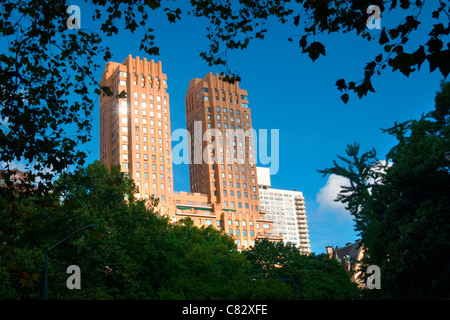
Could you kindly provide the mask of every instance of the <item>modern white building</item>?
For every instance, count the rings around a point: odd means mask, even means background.
[[[273,232],[281,234],[285,243],[289,242],[295,245],[302,253],[307,254],[311,252],[304,197],[302,192],[277,189],[271,188],[270,173],[269,168],[257,167],[257,176],[259,191],[261,209],[266,212],[266,217],[273,220]]]

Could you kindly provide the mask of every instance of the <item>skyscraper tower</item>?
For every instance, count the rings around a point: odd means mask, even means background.
[[[191,136],[190,151],[190,171],[191,191],[206,194],[210,203],[220,203],[224,212],[223,221],[225,231],[229,234],[235,236],[237,244],[245,248],[253,244],[256,238],[272,235],[272,221],[266,218],[264,212],[260,209],[256,164],[256,159],[254,141],[255,132],[252,128],[251,113],[246,89],[240,89],[238,83],[231,84],[220,79],[219,75],[208,74],[202,79],[191,79],[185,100],[186,106],[187,129]]]
[[[160,199],[160,207],[164,208],[166,202],[172,198],[173,188],[169,96],[167,89],[167,76],[162,71],[161,62],[147,61],[147,59],[132,58],[130,54],[122,63],[108,62],[105,67],[100,85],[109,87],[113,93],[112,97],[102,94],[100,98],[100,160],[108,166],[112,164],[119,164],[122,171],[126,172],[130,178],[134,180],[139,190],[137,197],[147,199],[154,195]],[[126,91],[126,97],[122,98],[117,97],[122,91]]]
[[[265,212],[260,208],[256,164],[256,160],[250,111],[246,90],[240,89],[238,83],[232,84],[226,83],[210,73],[205,78],[191,80],[186,98],[187,126],[190,137],[190,166],[191,192],[177,192],[173,190],[172,154],[169,97],[167,90],[167,76],[162,71],[161,62],[149,61],[128,56],[123,63],[107,62],[100,84],[109,88],[113,94],[109,95],[102,94],[100,98],[100,160],[108,166],[118,165],[135,183],[138,188],[137,197],[145,199],[156,197],[161,200],[157,212],[175,222],[189,217],[197,227],[211,226],[233,236],[239,249],[246,249],[254,245],[256,238],[267,238],[274,241],[280,241],[282,237],[273,234],[272,220],[266,218]]]

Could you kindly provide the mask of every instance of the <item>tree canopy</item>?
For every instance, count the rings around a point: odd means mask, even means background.
[[[231,300],[254,299],[293,299],[291,284],[276,278],[253,279],[255,275],[260,275],[258,263],[252,258],[256,255],[261,259],[273,259],[273,250],[266,253],[267,243],[256,243],[254,254],[247,255],[239,252],[232,237],[210,226],[197,228],[189,218],[173,224],[153,211],[153,206],[135,198],[135,184],[121,172],[119,166],[112,166],[110,170],[98,161],[74,173],[62,175],[53,185],[52,192],[40,194],[19,193],[16,201],[12,202],[2,194],[0,200],[0,272],[2,279],[0,290],[0,299],[39,299],[43,298],[44,278],[44,252],[72,232],[86,225],[95,224],[96,228],[77,233],[49,253],[48,268],[48,299],[65,299],[106,300],[135,299],[169,300],[178,299],[207,300],[224,299]],[[315,276],[325,281],[318,285],[312,279],[302,282],[307,273],[297,274],[299,298],[324,297],[330,299],[345,297],[337,288],[342,284],[350,287],[350,277],[339,272],[341,267],[333,265],[336,278],[328,271],[328,259],[300,258],[298,250],[293,255],[299,264],[289,266],[289,272],[296,272],[297,268],[315,269]],[[65,284],[69,276],[66,271],[70,265],[79,266],[81,273],[81,290],[69,290]],[[277,250],[293,250],[278,244]],[[270,269],[278,263],[275,258]]]
[[[71,32],[67,27],[67,7],[71,4],[64,0],[36,0],[25,2],[14,0],[4,0],[0,5],[0,37],[5,45],[0,54],[0,159],[6,170],[13,169],[8,166],[16,160],[27,164],[27,171],[39,176],[40,186],[44,187],[53,177],[71,166],[83,166],[86,155],[79,146],[91,139],[92,110],[97,94],[113,94],[108,88],[100,88],[99,83],[93,76],[99,67],[97,56],[108,62],[112,55],[108,47],[103,46],[103,39],[122,32],[116,27],[120,23],[133,34],[140,29],[144,31],[140,49],[150,56],[158,56],[159,50],[149,13],[156,12],[166,16],[169,22],[177,23],[186,14],[208,20],[207,35],[210,47],[201,49],[201,57],[210,65],[224,66],[224,80],[233,82],[240,79],[240,75],[231,73],[227,57],[229,50],[245,50],[252,41],[264,39],[268,31],[268,19],[274,19],[281,24],[291,24],[300,31],[294,35],[285,35],[288,41],[298,41],[300,50],[313,60],[326,55],[326,45],[318,40],[315,36],[342,33],[354,33],[359,37],[380,43],[380,53],[364,67],[364,74],[359,81],[336,80],[336,86],[342,93],[341,99],[347,103],[350,91],[361,97],[374,90],[370,79],[385,69],[398,70],[407,76],[421,67],[424,63],[428,63],[431,71],[439,70],[445,78],[450,70],[450,55],[448,39],[450,28],[450,18],[449,7],[445,1],[435,1],[432,8],[425,8],[426,1],[416,0],[374,1],[310,0],[239,0],[193,0],[179,7],[172,1],[150,0],[132,2],[121,0],[106,1],[96,0],[89,2],[93,12],[92,19],[100,23],[100,30],[81,29]],[[389,29],[384,27],[377,34],[365,25],[374,12],[367,9],[370,5],[374,5],[381,10],[381,16],[398,14],[399,20],[397,25]],[[426,19],[434,21],[427,38],[422,40],[417,48],[408,48],[408,44],[417,32],[419,25]],[[68,128],[75,130],[75,134],[68,134]],[[432,17],[424,17],[425,11]]]
[[[334,166],[320,171],[325,174],[335,174],[348,178],[351,183],[350,187],[344,187],[336,200],[347,204],[347,208],[354,217],[357,230],[360,234],[366,254],[364,263],[378,265],[381,269],[382,290],[372,290],[371,295],[392,299],[448,299],[450,260],[446,253],[450,248],[450,195],[448,191],[450,183],[450,162],[444,155],[450,151],[450,83],[443,83],[435,99],[435,109],[418,119],[396,124],[383,132],[394,136],[399,141],[387,155],[385,162],[379,161],[374,150],[359,155],[359,144],[349,145],[346,151],[348,157],[338,157],[345,162],[343,166],[334,161]]]
[[[244,253],[252,264],[253,279],[275,279],[283,282],[291,287],[291,297],[295,299],[304,300],[323,300],[330,299],[345,300],[358,299],[361,295],[356,283],[351,281],[349,276],[340,263],[324,254],[317,255],[313,254],[309,255],[304,255],[292,244],[280,242],[271,242],[266,239],[257,242],[255,247]]]

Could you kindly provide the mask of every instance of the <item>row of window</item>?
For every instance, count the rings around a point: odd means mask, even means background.
[[[148,181],[145,181],[144,184],[145,189],[147,190],[149,189],[149,185]],[[153,183],[153,190],[157,190],[157,184],[155,183]],[[140,186],[140,181],[135,181],[136,186],[139,188]],[[160,184],[161,191],[162,190],[164,190],[164,183]],[[172,191],[171,190],[171,188],[169,185],[168,187],[168,192]]]
[[[154,126],[156,122],[158,126],[159,127],[163,127],[162,122],[163,121],[159,121],[155,122],[154,120],[150,120],[150,125]],[[122,118],[121,119],[121,123],[124,124],[128,124],[128,118],[124,117]],[[142,118],[142,124],[145,125],[147,125],[147,119]],[[135,123],[139,123],[139,118],[137,117],[135,117],[134,120]],[[168,129],[168,125],[166,124],[165,123],[164,127],[167,131]],[[167,117],[164,118],[167,119]]]
[[[150,199],[150,197],[148,193],[145,193],[144,196],[145,199]],[[139,199],[141,198],[141,194],[140,193],[136,193],[136,198]],[[165,196],[163,195],[160,196],[161,201],[165,201]],[[155,197],[155,195],[152,196]],[[170,187],[168,188],[170,189]],[[155,187],[154,189],[156,189]],[[170,190],[168,191],[170,192]]]
[[[127,77],[127,73],[125,72],[119,72],[119,76],[122,77]],[[143,75],[141,72],[140,77],[141,79],[145,79],[144,73]],[[147,78],[148,80],[152,80],[152,76],[150,75],[148,75]],[[159,77],[155,77],[155,81],[158,82],[160,81]],[[163,79],[163,84],[167,85],[167,80]],[[137,75],[136,72],[133,72],[133,77],[135,77],[136,79]]]
[[[204,101],[209,101],[209,97],[207,96],[203,96],[202,99]],[[248,108],[248,104],[242,103],[242,107],[244,108]],[[228,103],[232,103],[232,99],[229,98],[228,101]],[[218,101],[219,99],[219,97],[217,96],[215,96],[215,100]],[[237,104],[239,103],[238,100],[234,100],[234,103]],[[222,99],[223,103],[224,102],[226,101],[224,97]]]
[[[235,208],[235,202],[231,201],[233,202],[229,202],[231,203],[231,208]],[[249,209],[249,205],[248,203],[244,203],[244,207],[247,209]],[[224,201],[224,207],[227,208],[228,206],[228,201]],[[242,208],[242,203],[240,202],[238,202],[238,208]],[[255,210],[258,211],[258,206],[255,205]]]
[[[129,141],[128,135],[122,135],[122,141],[128,142]],[[148,138],[145,134],[142,138],[144,143],[148,142]],[[128,133],[128,127],[122,127],[122,132],[127,133]],[[151,136],[149,140],[153,143],[155,143],[155,137]],[[138,141],[140,140],[140,136],[139,135],[135,135],[135,140]],[[169,135],[167,131],[165,134],[165,138],[168,139],[169,139]],[[158,132],[161,137],[163,133],[161,129],[159,129]],[[154,128],[151,128],[151,134],[155,134],[155,132]],[[163,139],[162,138],[158,138],[159,143],[163,143]]]
[[[233,229],[229,229],[228,232],[229,230],[228,234],[231,235],[240,236],[240,229],[236,229],[233,233]],[[247,237],[248,235],[247,231],[245,228],[242,233],[243,233],[242,235],[243,237]],[[254,230],[249,230],[249,234],[253,239],[254,235]]]
[[[237,117],[239,118],[236,118],[236,121],[239,125],[241,122],[241,118]],[[224,122],[225,121],[229,120],[228,119],[228,118],[225,114],[223,117]],[[217,114],[217,120],[221,120],[221,115],[219,114]],[[234,117],[232,116],[230,116],[230,122],[234,122]],[[211,120],[211,115],[207,115],[207,120]],[[247,124],[248,127],[250,125],[248,121]],[[248,120],[248,117],[247,118]]]
[[[143,170],[148,170],[149,168],[148,163],[146,162],[144,162]],[[127,163],[123,163],[123,167],[124,169],[128,169],[129,168],[129,164]],[[135,164],[136,168],[141,168],[140,163],[141,162],[136,162]],[[164,165],[159,165],[159,169],[160,171],[164,171]],[[152,164],[152,170],[156,170],[157,166],[156,164]],[[123,160],[128,160],[128,155],[124,154],[124,156],[127,156],[127,157],[122,157],[125,159]],[[170,167],[167,168],[167,173],[170,174]],[[154,162],[156,159],[156,157],[153,155],[152,157]],[[160,161],[163,162],[162,156],[161,158],[160,156]],[[168,158],[167,160],[167,164],[170,165]]]
[[[205,87],[200,90],[204,93],[208,93],[209,91],[209,89]],[[246,100],[248,100],[248,96],[246,95],[241,95],[241,99]],[[214,88],[214,93],[217,93],[218,92],[217,88]],[[230,91],[228,89],[226,94],[231,95]],[[221,88],[221,93],[224,94],[224,90],[222,89]],[[232,93],[234,94],[232,95],[237,96],[237,93],[235,92]]]
[[[230,109],[225,108],[224,106],[222,109],[220,108],[222,107],[216,106],[216,111],[218,112],[222,112],[220,111],[222,110],[224,114],[226,114],[228,109],[230,116],[234,114],[234,109],[230,108]],[[206,108],[207,112],[211,112],[211,107],[208,107]],[[238,110],[236,110],[236,115],[239,116],[240,116],[240,111]],[[245,113],[245,118],[248,119],[249,119],[249,114]]]
[[[231,228],[228,229],[228,234],[231,235],[240,236],[241,234],[240,229],[238,229],[238,228],[234,230]],[[268,224],[263,224],[263,226],[262,226],[264,230],[270,230],[270,225]],[[247,237],[248,233],[247,234],[247,229],[243,229],[242,231],[242,235],[243,237]],[[253,230],[249,230],[249,233],[250,237],[254,237],[254,232]],[[260,224],[258,223],[256,223],[256,229],[260,229]]]

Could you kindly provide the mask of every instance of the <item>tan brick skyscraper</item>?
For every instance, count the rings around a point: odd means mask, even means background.
[[[110,87],[114,96],[100,95],[100,160],[107,165],[118,164],[125,173],[134,180],[139,190],[137,197],[147,199],[155,196],[160,199],[159,212],[174,222],[189,217],[197,227],[211,226],[233,236],[239,249],[246,249],[253,245],[256,239],[265,237],[278,242],[281,238],[273,234],[273,222],[267,219],[259,204],[255,152],[250,111],[248,107],[247,92],[239,88],[238,84],[231,85],[222,82],[217,75],[208,74],[204,79],[191,79],[186,100],[187,128],[191,135],[192,156],[190,165],[191,193],[173,191],[172,154],[169,99],[167,88],[167,76],[162,71],[161,62],[150,61],[129,55],[123,63],[107,62],[100,85]],[[122,91],[126,91],[126,97],[122,98],[117,97]],[[203,162],[203,154],[208,163]],[[203,142],[203,133],[206,138]]]
[[[112,88],[113,96],[100,95],[100,160],[108,166],[112,164],[121,164],[121,170],[127,173],[135,182],[139,189],[138,198],[149,198],[155,194],[161,201],[160,208],[164,209],[165,203],[171,199],[173,194],[173,187],[169,95],[167,91],[167,77],[162,71],[161,62],[147,61],[147,59],[132,58],[130,54],[123,63],[107,62],[100,85]],[[127,92],[126,98],[118,99],[114,96],[123,91]]]
[[[247,91],[239,88],[239,83],[230,84],[219,79],[219,75],[210,73],[202,79],[191,79],[185,100],[186,106],[187,129],[191,136],[190,171],[191,191],[206,194],[210,203],[220,203],[223,211],[223,227],[226,233],[235,236],[237,245],[243,248],[253,245],[256,238],[266,236],[272,233],[272,221],[266,219],[259,203],[259,198],[254,140],[255,133],[252,129],[251,114],[248,103]]]

